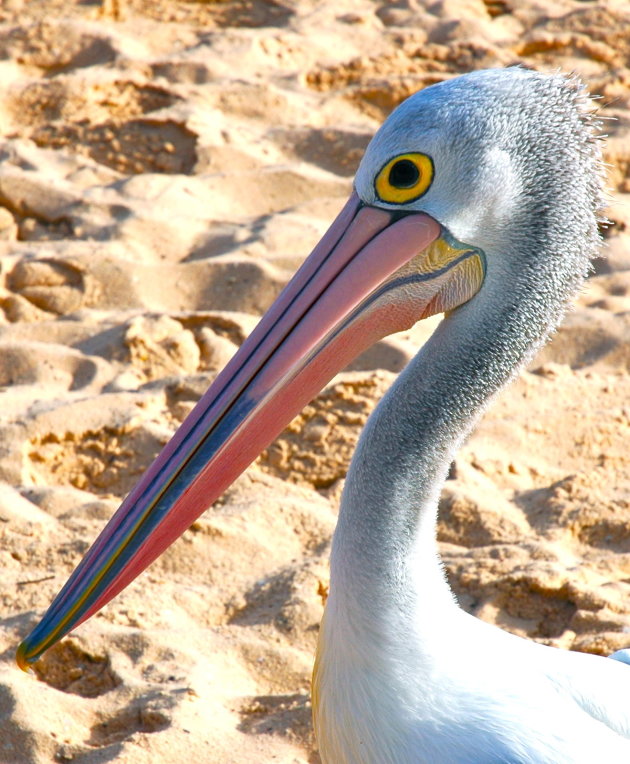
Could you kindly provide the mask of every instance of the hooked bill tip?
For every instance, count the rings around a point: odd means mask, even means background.
[[[16,662],[20,669],[26,673],[33,673],[31,667],[31,663],[34,663],[36,659],[28,659],[28,652],[27,645],[26,641],[22,641],[18,647],[16,653]]]

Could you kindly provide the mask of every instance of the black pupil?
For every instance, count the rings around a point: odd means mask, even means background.
[[[407,159],[403,159],[398,161],[391,167],[389,175],[389,182],[393,187],[398,188],[405,189],[413,187],[418,181],[420,177],[420,173],[416,165],[411,161]]]

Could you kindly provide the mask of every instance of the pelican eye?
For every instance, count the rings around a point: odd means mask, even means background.
[[[381,168],[375,180],[375,189],[378,197],[381,201],[399,204],[407,203],[415,200],[422,196],[429,188],[433,179],[434,170],[432,160],[428,155],[417,153],[409,153],[394,157]]]
[[[420,173],[417,166],[409,159],[395,161],[390,170],[388,180],[390,185],[399,189],[408,189],[414,187],[420,178]]]

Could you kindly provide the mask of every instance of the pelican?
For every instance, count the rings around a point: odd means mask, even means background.
[[[24,669],[64,635],[107,603],[192,524],[337,371],[378,339],[440,312],[445,319],[384,397],[366,425],[348,473],[332,547],[330,593],[321,626],[313,679],[314,726],[325,764],[630,763],[630,673],[627,650],[608,658],[559,650],[516,637],[478,620],[458,607],[446,581],[435,540],[438,497],[454,454],[494,395],[508,383],[549,336],[586,275],[599,245],[597,222],[603,199],[601,151],[589,96],[577,79],[514,68],[478,71],[428,87],[401,104],[376,133],[361,162],[350,199],[318,245],[110,521],[37,626],[18,648],[17,661]]]

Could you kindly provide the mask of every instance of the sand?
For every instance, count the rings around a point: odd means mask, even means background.
[[[318,763],[309,702],[310,671],[328,580],[327,558],[344,473],[366,415],[436,323],[381,342],[336,379],[223,497],[154,565],[113,603],[48,654],[29,677],[12,662],[16,645],[37,620],[105,522],[326,228],[350,191],[353,173],[372,132],[395,105],[415,90],[472,69],[513,64],[580,72],[600,101],[606,124],[611,195],[605,254],[554,340],[494,405],[457,458],[441,500],[440,541],[448,573],[463,608],[508,630],[557,647],[603,654],[630,644],[630,24],[626,2],[405,0],[223,0],[4,0],[0,5],[0,664],[0,764],[234,762]]]

